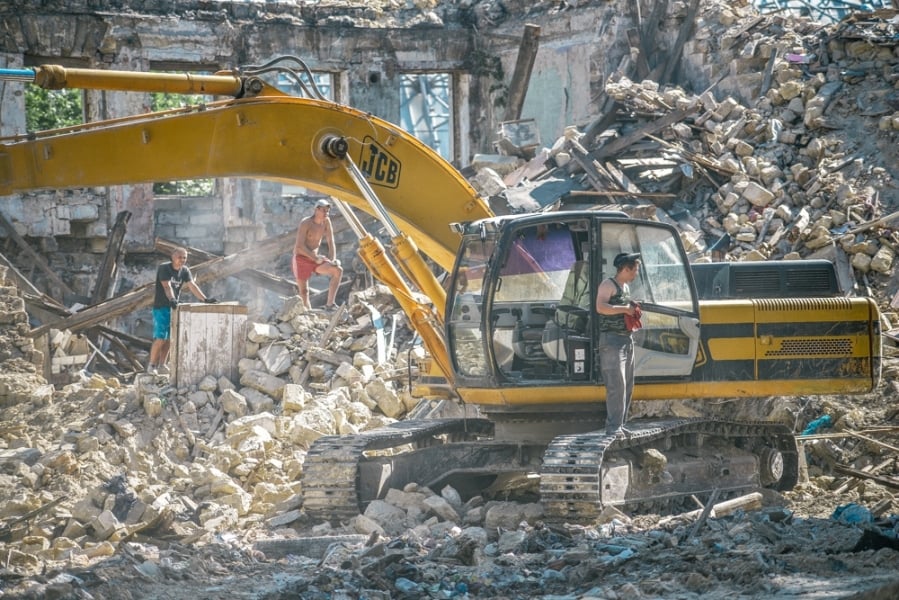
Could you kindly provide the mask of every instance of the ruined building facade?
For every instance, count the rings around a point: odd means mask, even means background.
[[[634,56],[629,37],[637,27],[652,27],[649,67],[696,89],[715,79],[721,94],[751,95],[757,86],[767,56],[728,40],[686,38],[676,62],[668,59],[692,16],[686,3],[607,1],[582,2],[575,8],[564,2],[493,1],[331,2],[185,0],[181,1],[102,0],[54,1],[11,0],[0,6],[0,68],[20,68],[43,64],[136,71],[210,72],[262,64],[285,55],[299,57],[322,79],[332,99],[395,123],[410,122],[409,86],[433,75],[444,85],[441,139],[428,142],[461,169],[478,153],[493,152],[499,124],[508,118],[509,89],[526,24],[539,26],[539,48],[529,77],[521,117],[535,120],[543,144],[550,145],[569,124],[587,128],[602,110],[604,81]],[[111,228],[121,210],[132,213],[124,244],[129,253],[151,253],[157,236],[216,253],[231,253],[271,235],[289,231],[308,210],[301,191],[264,181],[228,179],[216,181],[209,194],[190,198],[158,194],[150,184],[71,190],[49,190],[4,198],[0,209],[19,234],[32,242],[73,290],[88,296]],[[82,97],[85,120],[94,121],[147,112],[151,107],[149,94],[85,90]],[[0,136],[26,134],[24,84],[0,81]],[[729,3],[699,16],[727,25],[751,7]]]

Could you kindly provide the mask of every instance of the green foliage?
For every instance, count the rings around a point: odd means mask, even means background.
[[[76,125],[83,122],[82,94],[80,90],[47,90],[34,85],[26,85],[25,90],[26,124],[27,131],[32,132]]]
[[[214,179],[202,179],[154,183],[153,192],[157,194],[187,196],[203,196],[212,195],[214,188]],[[203,103],[203,95],[188,95],[157,92],[151,94],[151,107],[153,111],[163,111]]]
[[[191,95],[177,94],[162,92],[155,92],[151,94],[151,109],[154,111],[161,111],[199,104],[203,103],[203,96],[199,95]]]

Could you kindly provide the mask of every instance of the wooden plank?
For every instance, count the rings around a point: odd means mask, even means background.
[[[590,153],[591,158],[600,159],[617,154],[648,135],[656,133],[667,127],[682,120],[692,113],[694,109],[690,108],[688,109],[681,109],[673,111],[651,122],[645,124],[641,127],[627,135],[617,138],[602,146]]]
[[[131,350],[126,346],[125,342],[145,350],[149,350],[152,342],[148,339],[135,336],[101,325],[88,328],[87,333],[92,339],[100,335],[107,338],[115,349],[125,357],[135,371],[142,370],[143,366]],[[68,308],[42,293],[32,286],[20,283],[20,289],[30,290],[22,294],[30,315],[47,313],[54,316],[69,316],[73,314]],[[23,275],[23,281],[30,283]],[[0,259],[4,260],[1,254]]]
[[[5,266],[8,270],[8,274],[15,281],[18,288],[25,293],[30,293],[35,295],[49,298],[42,293],[36,286],[7,259],[5,255],[0,254],[0,265]]]
[[[896,461],[896,457],[893,456],[875,465],[868,465],[862,468],[860,471],[871,474],[876,474]],[[851,478],[848,480],[833,491],[834,495],[842,494],[856,487],[860,482],[860,480],[856,478]]]
[[[852,431],[846,431],[851,436],[860,439],[872,444],[877,445],[895,452],[899,452],[899,447],[883,442],[862,434],[858,432]]]
[[[675,44],[670,53],[665,69],[659,82],[662,86],[670,83],[675,71],[679,64],[685,43],[687,42],[692,33],[699,7],[699,0],[691,0],[684,22],[681,27]]]
[[[581,190],[573,190],[566,195],[570,197],[587,197],[592,196],[607,197],[633,197],[651,199],[673,199],[678,197],[678,194],[666,193],[652,193],[614,190],[597,191]]]
[[[509,99],[504,116],[504,121],[519,120],[521,116],[523,105],[529,84],[530,78],[538,49],[541,30],[540,26],[532,24],[526,24],[520,43],[516,64],[509,87]]]
[[[141,371],[145,368],[130,349],[116,336],[105,332],[101,332],[103,336],[107,338],[114,349],[118,352],[130,363],[131,367],[134,371]],[[101,331],[102,327],[96,327],[90,331]],[[114,334],[118,332],[113,332]]]
[[[848,235],[854,235],[885,224],[899,217],[899,210],[886,216],[863,224],[847,232]]]
[[[840,464],[834,464],[834,470],[839,473],[861,479],[865,479],[873,481],[890,488],[899,489],[899,479],[871,474]]]
[[[702,510],[699,517],[692,528],[687,539],[695,537],[699,530],[704,525],[711,513],[720,492],[720,489],[716,487],[713,490],[707,503]]]
[[[572,148],[571,151],[571,157],[583,170],[591,184],[597,191],[602,191],[608,187],[612,183],[609,178],[604,178],[597,167],[595,161],[591,160],[589,156]]]
[[[593,145],[596,138],[604,131],[610,128],[616,122],[618,111],[622,106],[611,97],[608,97],[600,116],[591,123],[587,128],[582,139],[583,145],[589,147]]]
[[[778,54],[778,50],[775,46],[771,50],[764,74],[762,85],[760,91],[760,96],[764,96],[770,88],[773,78],[773,72]]]
[[[47,511],[53,508],[61,502],[70,498],[67,494],[64,494],[39,507],[13,519],[4,524],[0,529],[0,537],[6,536],[11,532],[14,526],[26,521]]]
[[[121,255],[122,247],[128,222],[133,214],[128,211],[119,211],[112,232],[108,238],[106,251],[102,262],[98,270],[98,278],[91,296],[90,304],[95,304],[109,297],[109,293],[116,270],[116,266]]]
[[[744,35],[764,21],[768,17],[764,16],[759,16],[752,19],[735,34],[731,36],[731,42],[723,49],[729,49],[735,46],[739,42],[740,42]]]

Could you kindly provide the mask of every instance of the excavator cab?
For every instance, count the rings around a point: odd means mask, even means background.
[[[511,387],[557,385],[598,385],[602,383],[596,357],[597,322],[595,310],[595,292],[601,280],[615,275],[611,260],[618,252],[640,252],[643,257],[639,277],[631,286],[631,296],[642,304],[644,328],[635,334],[638,379],[685,376],[691,373],[699,346],[699,307],[692,274],[676,230],[661,223],[632,220],[622,213],[593,211],[556,213],[488,219],[459,226],[462,242],[446,311],[447,340],[456,376],[462,386],[507,388]]]

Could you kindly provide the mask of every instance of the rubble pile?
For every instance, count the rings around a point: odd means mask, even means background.
[[[731,261],[824,258],[848,265],[853,281],[877,277],[883,285],[892,272],[899,236],[891,225],[899,202],[895,170],[899,124],[899,55],[897,10],[885,10],[848,19],[827,31],[801,20],[789,31],[783,16],[748,16],[735,22],[735,8],[712,4],[694,36],[710,54],[716,46],[744,45],[747,56],[734,62],[736,68],[751,70],[746,79],[768,68],[759,87],[741,90],[752,102],[721,94],[714,83],[701,93],[688,93],[676,86],[661,86],[654,80],[633,81],[619,70],[606,81],[605,92],[614,102],[613,123],[601,132],[571,127],[549,148],[533,149],[530,157],[480,156],[474,160],[478,171],[472,182],[503,212],[524,212],[548,207],[604,203],[676,224],[695,263],[709,260],[712,246],[720,253],[717,258]],[[895,294],[897,285],[890,281],[882,293]],[[724,69],[719,80],[732,73]]]
[[[40,390],[37,395],[45,398],[52,390],[38,373],[39,367],[44,363],[44,354],[34,346],[34,340],[27,335],[30,329],[24,303],[14,282],[7,278],[8,268],[0,264],[0,327],[6,332],[0,339],[0,407],[17,402],[22,395]]]
[[[249,324],[237,381],[213,376],[179,390],[166,376],[140,374],[130,383],[94,374],[55,390],[37,372],[44,358],[27,336],[29,318],[16,288],[4,282],[0,293],[0,598],[552,598],[767,597],[808,594],[842,598],[867,590],[896,595],[896,454],[899,413],[883,400],[896,397],[899,363],[894,348],[886,347],[884,382],[876,393],[864,396],[726,401],[716,407],[742,419],[768,418],[791,424],[806,449],[808,479],[783,496],[770,492],[747,498],[735,511],[716,504],[713,513],[629,516],[610,508],[591,525],[544,523],[540,504],[477,496],[464,501],[451,486],[435,491],[413,484],[370,504],[364,513],[342,524],[313,523],[303,514],[300,478],[308,445],[323,435],[357,433],[401,419],[425,417],[452,407],[421,404],[407,391],[417,352],[405,319],[386,290],[378,286],[355,291],[339,311],[306,310],[297,298],[286,298],[274,318]],[[710,247],[727,235],[731,243],[716,246],[731,261],[826,256],[845,262],[888,310],[897,283],[891,279],[898,240],[891,224],[897,205],[895,179],[899,67],[895,12],[838,23],[826,36],[803,20],[788,32],[783,17],[727,20],[719,7],[703,16],[696,39],[740,38],[755,57],[777,48],[768,84],[755,103],[717,95],[714,86],[698,94],[617,74],[606,85],[615,121],[601,130],[571,128],[550,147],[525,157],[479,157],[475,184],[512,212],[603,200],[635,213],[676,223],[695,260],[709,260]],[[710,403],[648,405],[640,410],[686,416],[709,409]],[[565,191],[549,198],[534,191],[551,183]]]
[[[174,389],[166,376],[140,374],[130,387],[95,374],[55,391],[35,377],[9,375],[19,386],[5,410],[0,459],[5,479],[0,519],[18,516],[54,504],[54,510],[38,519],[43,534],[20,536],[24,529],[14,527],[5,533],[18,541],[11,546],[8,564],[28,565],[38,556],[50,560],[111,553],[115,543],[142,532],[171,526],[175,515],[194,515],[178,528],[179,534],[192,536],[237,527],[243,530],[275,514],[273,525],[285,525],[298,518],[299,479],[305,448],[321,435],[352,433],[381,426],[401,417],[417,403],[405,392],[397,391],[391,377],[403,364],[403,357],[379,367],[368,353],[373,349],[371,321],[364,313],[344,324],[329,343],[320,339],[329,322],[329,315],[305,310],[298,297],[286,300],[281,321],[251,324],[247,338],[247,357],[240,362],[240,381],[209,377],[189,389]],[[384,291],[376,286],[358,295],[356,307],[363,310],[385,301]],[[20,300],[17,317],[26,317]]]
[[[296,298],[288,298],[271,322],[250,324],[238,381],[208,377],[195,386],[177,390],[165,376],[139,375],[131,385],[95,374],[55,391],[27,372],[5,407],[0,432],[0,590],[9,598],[188,598],[202,591],[213,597],[272,598],[521,597],[579,592],[597,598],[664,597],[671,593],[712,595],[739,583],[741,589],[768,596],[778,591],[855,590],[889,585],[896,548],[895,504],[888,483],[895,464],[894,440],[869,427],[887,427],[897,418],[878,397],[821,399],[793,409],[802,426],[821,410],[833,416],[830,432],[860,431],[864,437],[825,437],[808,442],[810,480],[784,496],[754,494],[738,511],[717,506],[708,520],[697,520],[699,511],[671,516],[628,516],[610,507],[590,526],[543,523],[541,504],[477,497],[464,501],[452,487],[432,490],[412,484],[370,504],[364,513],[341,524],[312,523],[302,511],[300,476],[307,447],[321,435],[367,430],[424,410],[404,390],[409,332],[400,324],[392,350],[378,343],[378,324],[400,314],[389,295],[377,285],[354,294],[347,311],[306,310]],[[886,483],[840,477],[832,468],[839,463],[885,476]],[[16,338],[16,325],[9,325],[0,336]],[[13,322],[25,317],[20,307]]]

